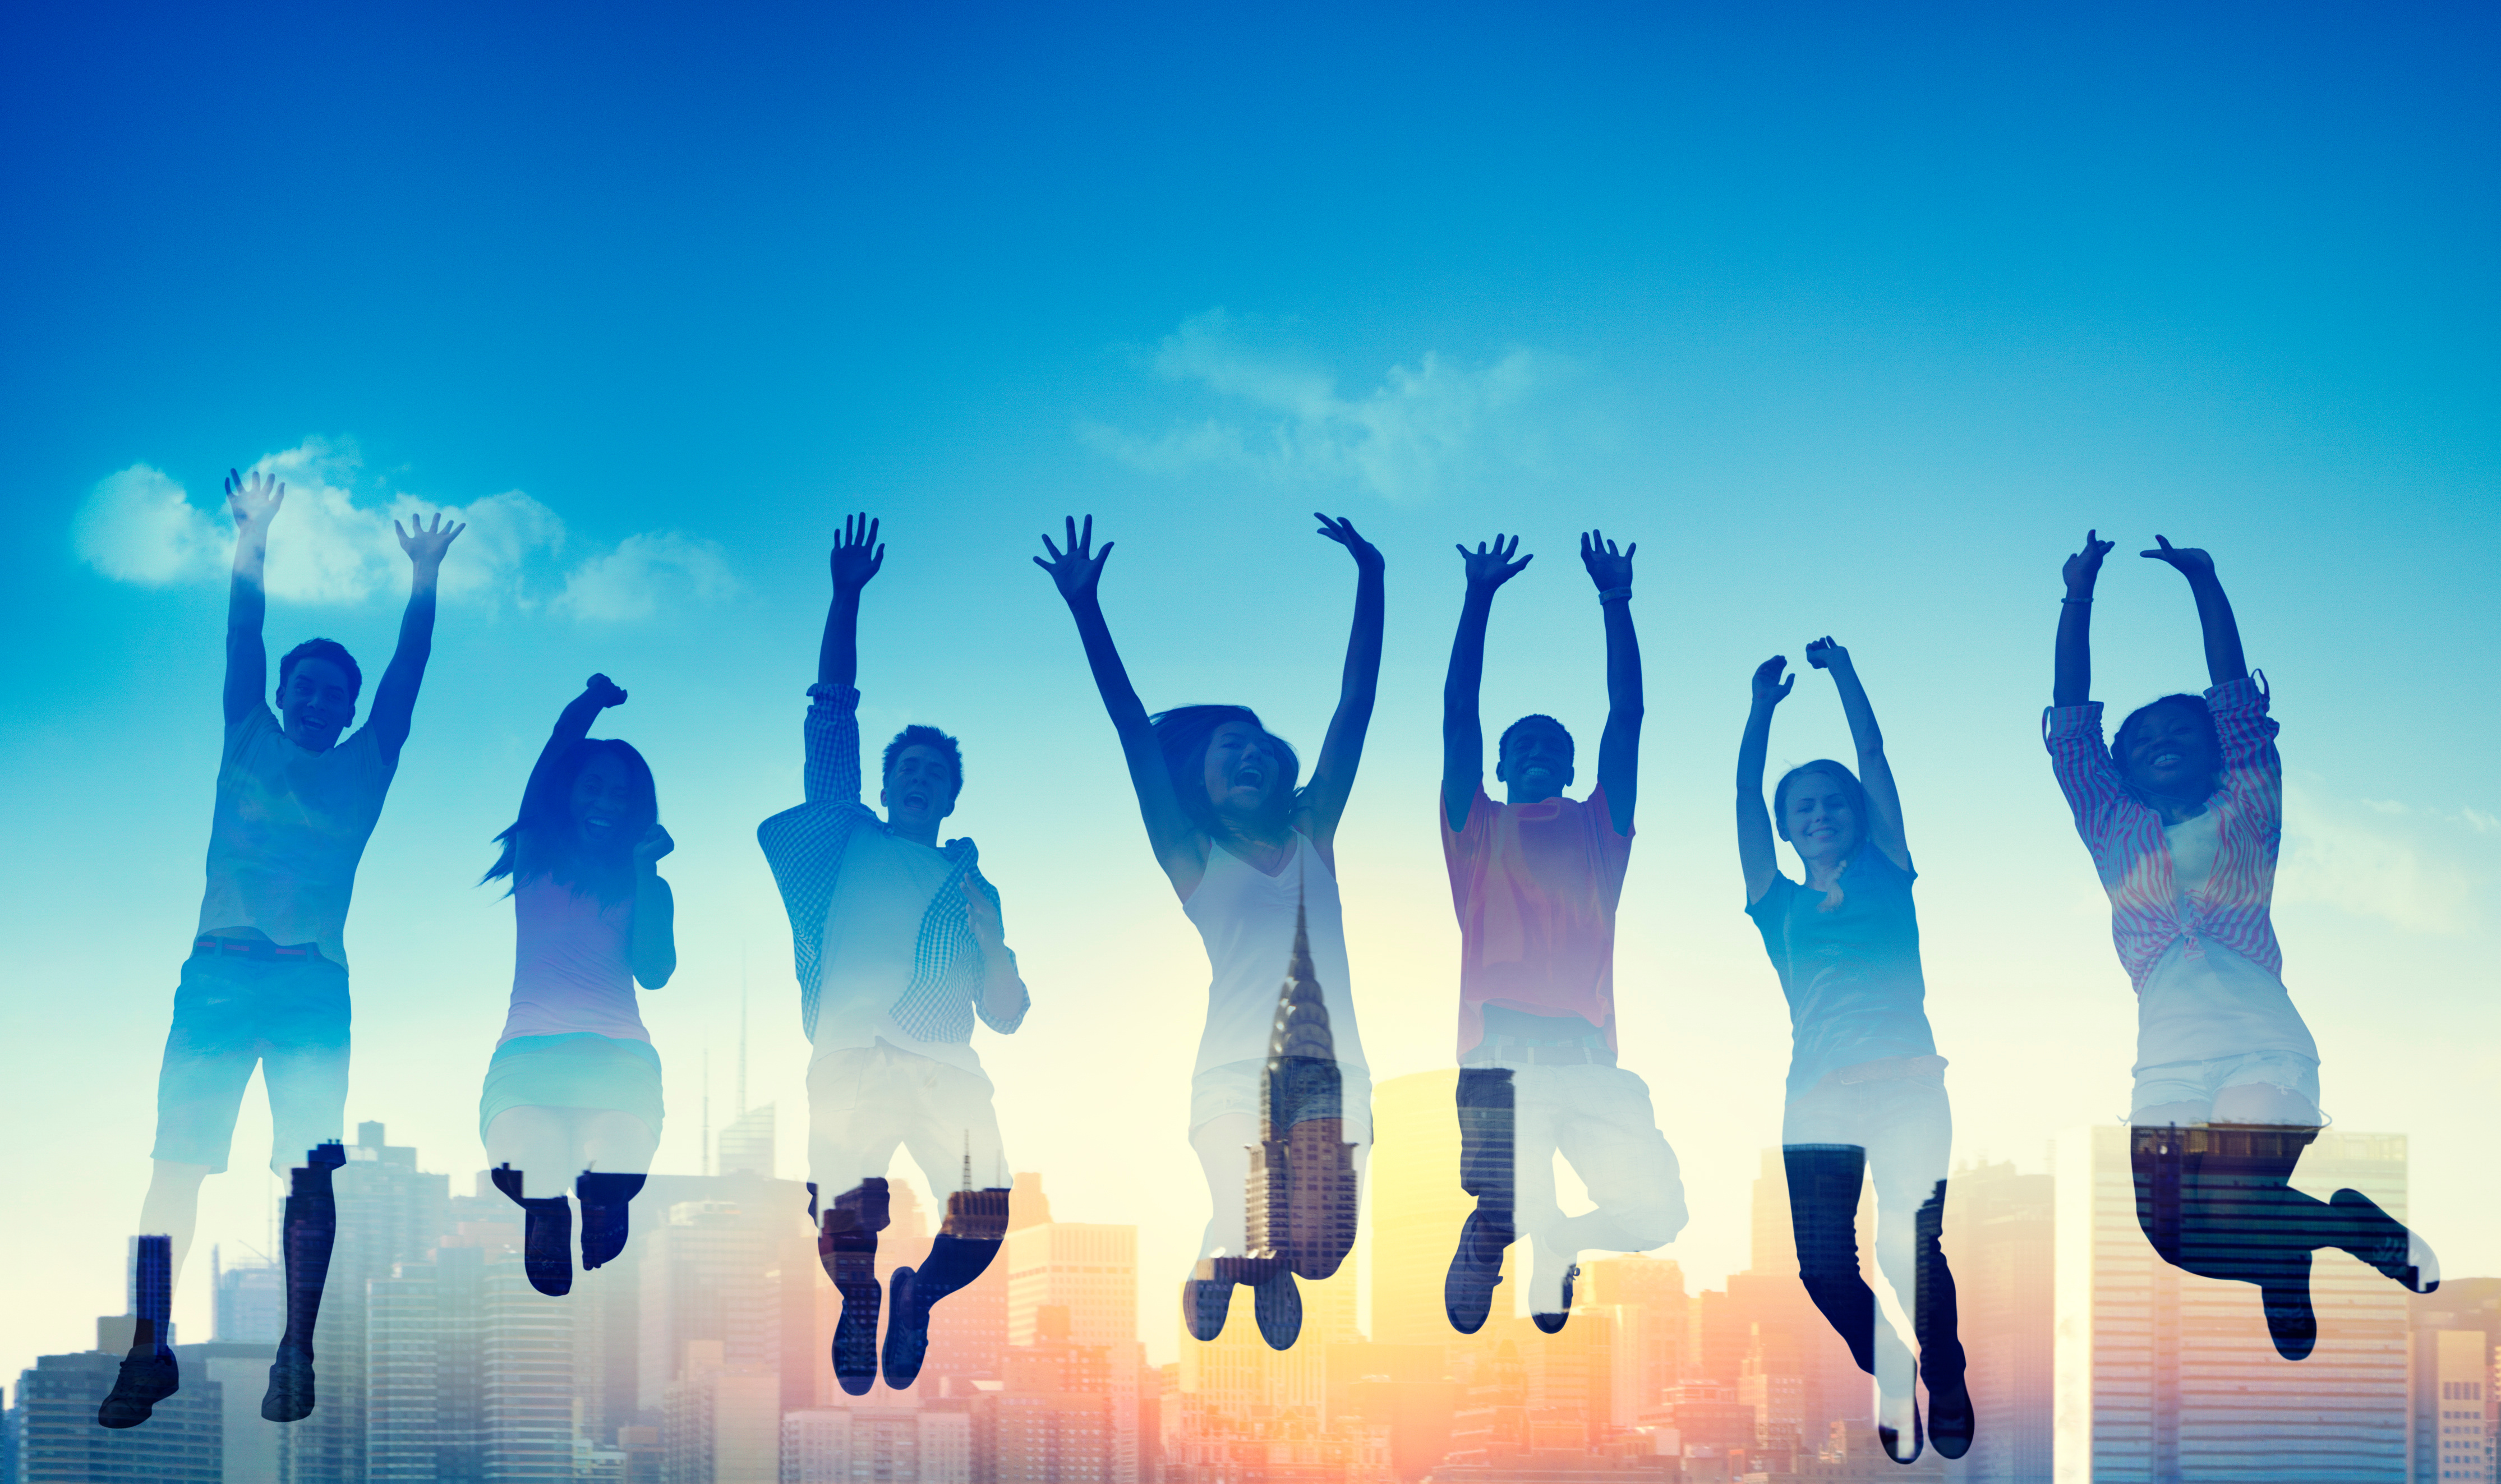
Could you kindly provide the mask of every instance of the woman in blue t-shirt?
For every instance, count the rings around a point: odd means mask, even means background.
[[[1926,1434],[1948,1459],[1968,1451],[1975,1426],[1956,1329],[1955,1288],[1939,1244],[1952,1123],[1942,1070],[1926,1017],[1910,860],[1897,793],[1870,703],[1845,649],[1826,637],[1808,645],[1807,660],[1834,676],[1857,752],[1858,774],[1830,759],[1808,762],[1782,776],[1767,813],[1762,781],[1773,711],[1795,684],[1779,655],[1757,667],[1737,770],[1737,833],[1749,907],[1787,998],[1794,1033],[1782,1138],[1801,1277],[1815,1303],[1880,1386],[1879,1435],[1890,1457],[1909,1464],[1923,1447],[1915,1384],[1923,1369],[1929,1394]],[[1895,1292],[1909,1296],[1920,1353],[1917,1363],[1885,1321],[1860,1273],[1854,1224],[1862,1184],[1872,1172],[1877,1191],[1876,1257]],[[1798,856],[1804,884],[1779,873],[1774,831]]]

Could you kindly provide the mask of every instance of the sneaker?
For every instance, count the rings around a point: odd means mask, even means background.
[[[1254,1315],[1262,1337],[1273,1350],[1283,1351],[1291,1348],[1299,1335],[1302,1324],[1302,1306],[1295,1276],[1282,1260],[1270,1260],[1275,1270],[1253,1285]]]
[[[1561,1284],[1561,1309],[1555,1312],[1532,1312],[1532,1321],[1541,1332],[1550,1335],[1559,1333],[1566,1325],[1573,1301],[1575,1281],[1582,1270],[1575,1264],[1566,1270]]]
[[[1960,1378],[1941,1387],[1932,1380],[1929,1385],[1925,1436],[1941,1456],[1949,1460],[1961,1459],[1972,1446],[1976,1431],[1976,1417],[1967,1386]]]
[[[629,1237],[629,1203],[647,1181],[645,1175],[584,1172],[577,1180],[577,1194],[582,1215],[581,1251],[584,1270],[598,1269],[621,1254]]]
[[[280,1348],[270,1370],[270,1381],[260,1408],[264,1420],[287,1424],[302,1420],[315,1410],[316,1401],[315,1369],[311,1353],[301,1349]]]
[[[888,1282],[886,1330],[881,1359],[884,1377],[890,1390],[907,1390],[914,1384],[924,1361],[927,1347],[929,1305],[917,1301],[915,1291],[916,1269],[908,1266],[895,1268]]]
[[[1508,1237],[1478,1209],[1467,1216],[1446,1277],[1445,1294],[1446,1313],[1455,1332],[1471,1336],[1480,1330],[1488,1318],[1494,1290],[1502,1283],[1500,1269]]]
[[[2309,1357],[2316,1345],[2318,1327],[2310,1291],[2310,1253],[2295,1254],[2286,1266],[2298,1270],[2267,1280],[2260,1285],[2261,1299],[2271,1338],[2283,1359],[2297,1362]]]
[[[1899,1397],[1880,1396],[1877,1431],[1880,1443],[1887,1457],[1897,1464],[1906,1466],[1916,1462],[1924,1450],[1924,1436],[1915,1390]],[[1902,1425],[1907,1420],[1909,1436],[1904,1437]]]
[[[2329,1204],[2366,1236],[2344,1249],[2414,1293],[2430,1294],[2439,1286],[2439,1264],[2429,1244],[2360,1192],[2350,1188],[2336,1190]]]
[[[175,1395],[180,1390],[180,1374],[175,1355],[160,1344],[137,1347],[121,1363],[116,1386],[99,1407],[97,1421],[103,1428],[119,1430],[135,1427],[150,1419],[153,1405]]]
[[[1229,1277],[1219,1277],[1215,1274],[1215,1260],[1209,1259],[1197,1264],[1193,1275],[1183,1283],[1181,1301],[1184,1324],[1192,1337],[1202,1342],[1212,1342],[1220,1336],[1227,1319],[1233,1283]]]

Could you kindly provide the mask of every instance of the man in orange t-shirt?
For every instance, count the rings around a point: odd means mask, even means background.
[[[1480,694],[1485,631],[1495,591],[1531,559],[1510,560],[1518,539],[1461,550],[1468,583],[1446,683],[1442,841],[1462,938],[1457,1092],[1463,1188],[1476,1197],[1446,1278],[1446,1311],[1459,1333],[1474,1334],[1488,1316],[1505,1248],[1521,1235],[1531,1239],[1531,1317],[1550,1335],[1564,1327],[1582,1250],[1643,1251],[1671,1241],[1686,1221],[1678,1160],[1657,1127],[1647,1083],[1617,1066],[1612,971],[1615,917],[1631,845],[1643,705],[1638,643],[1629,614],[1631,557],[1593,530],[1580,541],[1584,563],[1599,592],[1607,638],[1610,712],[1601,740],[1597,787],[1582,802],[1562,796],[1573,780],[1573,738],[1553,717],[1530,714],[1506,729],[1497,745],[1496,776],[1508,793],[1498,805],[1484,791]],[[1551,1160],[1558,1149],[1582,1178],[1597,1208],[1566,1218],[1556,1202]]]

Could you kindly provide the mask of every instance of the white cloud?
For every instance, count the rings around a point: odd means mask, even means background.
[[[562,609],[578,619],[636,618],[652,611],[654,594],[667,589],[708,601],[737,589],[720,547],[674,533],[631,535],[612,550],[590,553],[565,575],[551,604],[543,596],[559,582],[553,565],[570,541],[561,516],[521,490],[511,490],[451,506],[379,487],[359,503],[361,462],[354,447],[314,439],[257,460],[250,470],[284,482],[285,500],[272,527],[266,581],[273,600],[309,605],[347,605],[404,591],[407,560],[392,525],[436,516],[468,525],[445,565],[440,581],[445,598]],[[180,483],[144,463],[108,476],[93,487],[72,520],[73,547],[91,567],[116,579],[152,585],[222,579],[230,565],[233,533],[224,512],[193,504]]]
[[[2286,778],[2285,834],[2277,884],[2278,903],[2324,905],[2355,915],[2378,918],[2405,931],[2448,935],[2465,933],[2481,921],[2480,899],[2496,867],[2495,821],[2471,809],[2452,814],[2389,801],[2350,801],[2333,797],[2315,779],[2294,774]]]
[[[1198,384],[1217,397],[1248,406],[1240,416],[1209,415],[1148,438],[1090,421],[1080,425],[1080,436],[1113,456],[1152,473],[1177,473],[1199,467],[1232,465],[1279,478],[1357,482],[1392,500],[1425,497],[1463,472],[1487,463],[1534,463],[1544,430],[1534,402],[1570,369],[1558,357],[1520,348],[1481,369],[1461,368],[1428,351],[1413,366],[1393,365],[1379,385],[1352,397],[1340,395],[1332,374],[1290,356],[1247,346],[1235,320],[1220,309],[1187,318],[1159,345],[1149,365],[1162,379]]]
[[[738,588],[722,549],[716,544],[669,532],[630,535],[612,551],[582,563],[566,577],[564,589],[552,606],[584,619],[621,621],[650,617],[662,598],[712,601],[732,595]]]

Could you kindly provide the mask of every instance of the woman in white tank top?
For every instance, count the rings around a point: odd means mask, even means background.
[[[1205,944],[1211,967],[1208,1017],[1193,1069],[1190,1138],[1208,1180],[1212,1209],[1197,1269],[1184,1286],[1184,1318],[1202,1341],[1220,1333],[1233,1282],[1253,1284],[1261,1333],[1276,1349],[1290,1346],[1301,1322],[1293,1272],[1249,1249],[1250,1147],[1261,1141],[1261,1087],[1288,976],[1318,989],[1341,1094],[1341,1134],[1358,1163],[1369,1142],[1369,1082],[1351,995],[1332,843],[1356,773],[1374,703],[1383,641],[1384,590],[1383,558],[1347,520],[1320,515],[1318,534],[1345,546],[1358,567],[1356,602],[1338,703],[1310,782],[1297,790],[1297,756],[1246,707],[1194,705],[1150,716],[1125,673],[1099,605],[1096,586],[1113,544],[1093,548],[1090,521],[1068,520],[1065,550],[1044,538],[1049,559],[1034,559],[1051,577],[1077,623],[1093,676],[1122,745],[1151,848]],[[1297,957],[1298,923],[1309,964]]]

